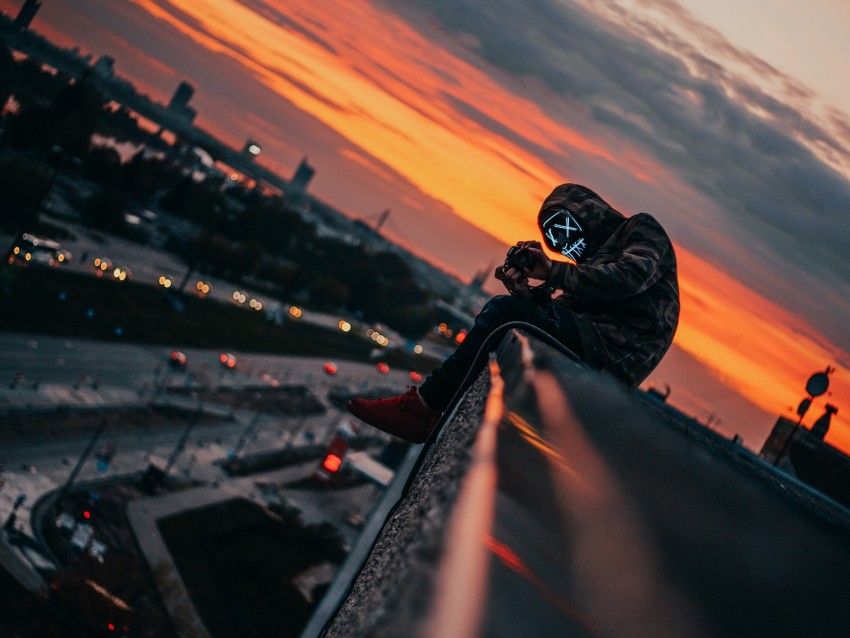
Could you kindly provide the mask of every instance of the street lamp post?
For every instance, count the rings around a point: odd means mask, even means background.
[[[14,527],[16,519],[16,513],[20,506],[25,502],[26,498],[25,494],[22,493],[18,495],[13,503],[13,507],[8,516],[2,527],[3,530],[10,530]]]
[[[262,417],[262,413],[257,412],[241,435],[234,449],[232,459],[237,460],[242,450]]]
[[[800,429],[803,418],[811,405],[813,399],[824,394],[828,390],[829,384],[829,375],[834,372],[834,368],[827,366],[824,372],[819,372],[812,375],[808,380],[806,386],[806,390],[809,396],[803,399],[798,406],[797,413],[799,417],[787,439],[786,439],[782,448],[774,460],[773,465],[777,467],[780,463],[796,444],[796,440]]]
[[[108,423],[107,419],[104,418],[92,435],[86,447],[82,453],[76,464],[61,490],[61,495],[64,496],[69,492],[76,478],[91,452],[94,448],[98,440]]]
[[[173,451],[163,471],[162,478],[166,478],[169,474],[184,448],[192,431],[200,417],[202,410],[200,405],[197,410],[193,412],[180,438],[177,442]]]
[[[232,213],[222,212],[220,208],[216,206],[213,212],[214,222],[207,227],[200,244],[197,248],[194,256],[181,281],[174,289],[167,292],[169,298],[176,309],[182,312],[185,305],[185,288],[192,276],[196,271],[204,255],[216,232],[223,227],[226,222],[231,221],[234,217]]]

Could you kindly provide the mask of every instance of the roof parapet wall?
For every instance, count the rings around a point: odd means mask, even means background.
[[[503,340],[494,359],[458,403],[433,446],[424,448],[403,496],[385,524],[348,593],[325,628],[309,635],[340,636],[581,636],[676,637],[842,635],[850,620],[843,596],[850,588],[849,513],[829,501],[810,507],[784,493],[794,487],[782,475],[750,454],[743,461],[709,438],[696,437],[608,379],[579,365],[538,340],[513,332]],[[471,532],[458,523],[458,514],[475,509]],[[451,569],[472,556],[472,563],[453,573]],[[487,436],[494,450],[480,447]],[[806,493],[803,499],[818,500],[817,494]],[[451,590],[464,578],[459,594]]]

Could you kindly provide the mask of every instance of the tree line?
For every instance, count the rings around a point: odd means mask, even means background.
[[[97,232],[126,235],[143,241],[148,237],[135,237],[126,223],[125,214],[147,209],[185,219],[200,230],[191,237],[173,240],[168,247],[204,273],[240,284],[248,282],[281,301],[297,300],[319,310],[354,313],[365,320],[386,323],[402,333],[416,339],[435,324],[432,294],[415,281],[408,263],[393,252],[376,252],[363,245],[320,235],[314,225],[302,217],[286,198],[211,176],[199,178],[192,167],[191,149],[182,147],[179,140],[170,146],[159,136],[142,128],[132,111],[106,100],[90,83],[54,73],[28,57],[17,61],[7,47],[0,49],[0,190],[0,229],[10,233],[30,224],[30,232],[37,232],[43,196],[58,172],[83,186],[78,191],[88,195],[68,198],[84,223]],[[124,160],[114,147],[92,143],[95,134],[121,142],[128,142],[145,149]]]

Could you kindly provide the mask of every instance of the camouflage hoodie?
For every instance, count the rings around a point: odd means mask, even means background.
[[[567,305],[576,318],[582,337],[586,362],[611,374],[633,388],[640,384],[657,365],[670,346],[677,327],[680,306],[675,253],[671,242],[658,221],[645,212],[626,218],[588,188],[574,184],[566,184],[557,187],[544,201],[538,218],[543,231],[543,219],[560,209],[566,209],[583,229],[586,246],[576,263],[555,261],[551,275],[545,284],[547,289],[564,291],[553,303]]]

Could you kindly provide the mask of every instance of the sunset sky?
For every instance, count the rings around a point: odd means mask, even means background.
[[[804,422],[811,426],[828,400],[840,409],[826,440],[850,452],[850,229],[850,87],[842,75],[850,56],[850,5],[844,0],[524,0],[420,0],[320,2],[311,0],[46,0],[32,27],[62,45],[116,58],[116,71],[158,101],[166,101],[182,79],[196,86],[197,124],[239,148],[250,136],[264,147],[259,161],[288,178],[304,155],[318,171],[310,191],[350,215],[371,220],[390,207],[387,233],[464,279],[503,256],[506,245],[536,237],[535,214],[544,196],[559,182],[582,182],[626,214],[648,210],[660,220],[674,241],[679,259],[683,311],[674,347],[649,382],[673,387],[670,402],[704,421],[712,414],[724,435],[741,434],[748,448],[759,450],[777,415],[793,416],[809,375],[833,365],[830,396],[816,399]],[[0,10],[15,14],[23,0],[0,0]]]

